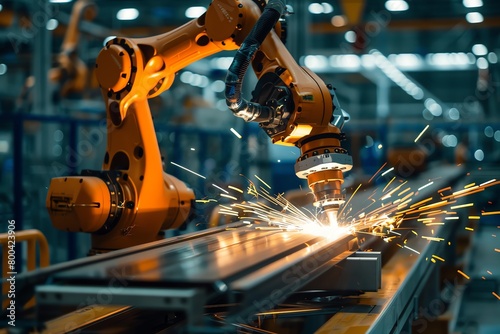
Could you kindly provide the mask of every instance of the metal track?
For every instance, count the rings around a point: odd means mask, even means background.
[[[329,238],[293,231],[269,230],[257,230],[244,224],[236,224],[229,227],[187,235],[176,240],[168,240],[72,262],[24,278],[24,282],[35,282],[38,308],[42,314],[44,309],[67,306],[85,308],[90,304],[111,305],[126,305],[144,309],[157,309],[184,312],[188,317],[187,322],[191,333],[202,326],[204,306],[214,303],[223,303],[234,305],[227,310],[227,322],[245,324],[252,322],[256,313],[268,310],[354,252],[354,236],[346,234]],[[39,315],[42,322],[44,317]]]

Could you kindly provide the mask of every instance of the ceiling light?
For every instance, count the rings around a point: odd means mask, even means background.
[[[479,57],[481,58],[478,58],[476,64],[479,69],[487,69],[489,65],[487,60],[483,57]]]
[[[7,140],[0,140],[0,153],[8,153],[9,149],[9,144]]]
[[[448,115],[451,120],[458,120],[460,117],[460,113],[458,109],[453,107],[454,108],[450,108],[448,112]]]
[[[343,15],[336,15],[332,17],[331,22],[333,26],[337,27],[341,27],[347,24],[346,19]]]
[[[409,7],[408,3],[404,0],[387,0],[385,4],[386,9],[390,11],[396,12],[397,11],[405,11],[409,9]]]
[[[492,127],[491,126],[487,126],[484,130],[485,137],[486,136],[490,138],[492,138],[494,135],[494,131]]]
[[[485,155],[484,154],[483,150],[479,149],[475,151],[474,156],[477,161],[481,161],[483,160]]]
[[[495,52],[490,52],[488,55],[488,61],[493,64],[497,63],[498,61],[498,57]]]
[[[481,13],[477,12],[471,12],[466,14],[466,20],[470,23],[480,23],[484,21],[483,15]]]
[[[309,55],[304,58],[304,62],[305,66],[309,68],[314,69],[320,70],[328,67],[328,60],[325,56],[319,55]]]
[[[407,54],[401,53],[403,54],[399,54],[395,57],[395,61],[398,67],[409,68],[414,68],[420,66],[422,62],[422,60],[420,56],[416,54],[408,53]]]
[[[344,36],[345,40],[350,43],[354,43],[356,40],[356,34],[355,32],[351,30],[352,31],[347,31]]]
[[[494,135],[494,139],[498,142],[500,142],[500,130],[496,130],[498,131],[495,131]]]
[[[488,52],[488,50],[486,46],[482,44],[474,44],[472,48],[472,52],[477,56],[483,56],[487,54]]]
[[[51,19],[47,21],[46,25],[46,29],[50,31],[54,30],[56,29],[58,25],[58,21],[55,19]]]
[[[333,6],[330,4],[326,2],[322,2],[322,4],[321,4],[323,8],[323,13],[328,14],[332,13],[334,10]]]
[[[50,0],[50,3],[68,3],[72,1],[73,0]]]
[[[483,4],[482,0],[463,0],[463,5],[468,8],[472,8],[481,7],[483,6]]]
[[[319,14],[323,13],[324,9],[322,4],[318,3],[311,3],[308,7],[309,12],[313,14]]]
[[[187,8],[185,12],[185,16],[188,18],[197,18],[199,17],[206,12],[206,8],[202,6],[194,6]]]
[[[117,12],[116,16],[118,20],[135,20],[139,15],[139,11],[135,8],[123,8]]]

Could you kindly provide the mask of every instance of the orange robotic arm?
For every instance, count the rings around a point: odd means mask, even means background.
[[[81,231],[92,233],[92,250],[98,252],[123,248],[156,240],[161,237],[160,230],[178,227],[188,219],[194,198],[193,192],[182,182],[163,171],[161,157],[147,100],[168,89],[173,82],[176,72],[195,61],[220,51],[237,49],[261,14],[259,5],[250,0],[215,0],[204,15],[170,32],[157,36],[138,39],[116,38],[108,42],[96,60],[96,73],[106,105],[108,130],[107,145],[102,171],[83,171],[81,176],[52,178],[46,202],[53,225],[60,229],[75,232]]]
[[[339,105],[331,85],[327,85],[315,74],[306,68],[299,66],[295,61],[272,28],[283,11],[284,1],[270,1],[256,24],[239,49],[228,71],[226,82],[226,103],[236,116],[241,117],[248,121],[257,121],[270,137],[275,144],[294,145],[300,148],[301,154],[295,166],[296,175],[301,178],[307,178],[308,184],[315,198],[315,205],[324,210],[329,224],[337,225],[337,212],[344,199],[340,188],[344,179],[342,174],[352,168],[352,158],[339,144],[345,137],[341,130],[347,118]],[[250,62],[259,80],[251,101],[247,101],[241,97],[241,86],[246,69]]]
[[[96,73],[106,105],[108,129],[107,148],[102,171],[84,171],[82,176],[56,178],[52,180],[47,197],[47,206],[53,223],[56,227],[70,231],[82,231],[92,233],[92,247],[96,252],[122,248],[159,239],[160,230],[178,227],[188,218],[194,195],[182,182],[164,172],[153,123],[147,100],[166,90],[172,85],[176,72],[195,61],[223,50],[239,50],[234,64],[230,69],[227,81],[228,104],[235,115],[250,121],[258,121],[275,143],[295,145],[301,148],[302,156],[298,163],[307,162],[307,169],[300,164],[298,175],[309,179],[309,183],[315,194],[331,199],[338,193],[343,178],[337,163],[326,165],[328,172],[314,173],[309,156],[316,158],[331,150],[340,150],[340,130],[331,124],[333,106],[331,92],[316,75],[298,66],[286,49],[273,28],[285,9],[283,1],[272,0],[266,5],[265,1],[239,0],[213,0],[205,14],[170,32],[157,36],[138,39],[116,38],[108,42],[97,58]],[[251,58],[259,83],[254,93],[254,102],[247,102],[238,95],[244,73],[239,67],[242,63],[246,67]],[[258,53],[250,55],[240,51],[249,45]],[[257,34],[258,39],[266,39],[255,44],[251,42]]]

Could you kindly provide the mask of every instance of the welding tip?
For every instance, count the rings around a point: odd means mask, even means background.
[[[327,226],[332,227],[338,227],[338,210],[336,209],[327,209],[326,211],[325,209],[326,216],[326,220]]]

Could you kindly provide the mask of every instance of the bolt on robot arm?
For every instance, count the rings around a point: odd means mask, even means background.
[[[249,121],[257,121],[276,144],[295,145],[302,150],[295,169],[298,176],[307,179],[316,199],[317,204],[335,212],[343,201],[340,190],[344,172],[352,166],[350,157],[340,146],[342,116],[337,117],[339,122],[335,125],[331,121],[342,111],[335,102],[332,89],[328,87],[313,73],[297,64],[291,56],[273,28],[280,30],[277,20],[285,11],[284,0],[257,1],[247,0],[213,0],[205,14],[170,32],[152,37],[136,39],[116,38],[108,42],[97,58],[96,73],[106,105],[108,130],[106,153],[101,171],[84,171],[81,176],[53,178],[51,182],[46,202],[53,225],[58,228],[75,232],[80,231],[92,233],[92,249],[97,252],[129,247],[158,239],[161,230],[180,226],[188,218],[194,197],[193,192],[182,182],[164,172],[153,123],[147,100],[170,88],[178,71],[195,61],[224,50],[239,50],[227,76],[226,91],[228,105],[235,115]],[[241,82],[250,61],[259,80],[251,102],[241,98]]]

